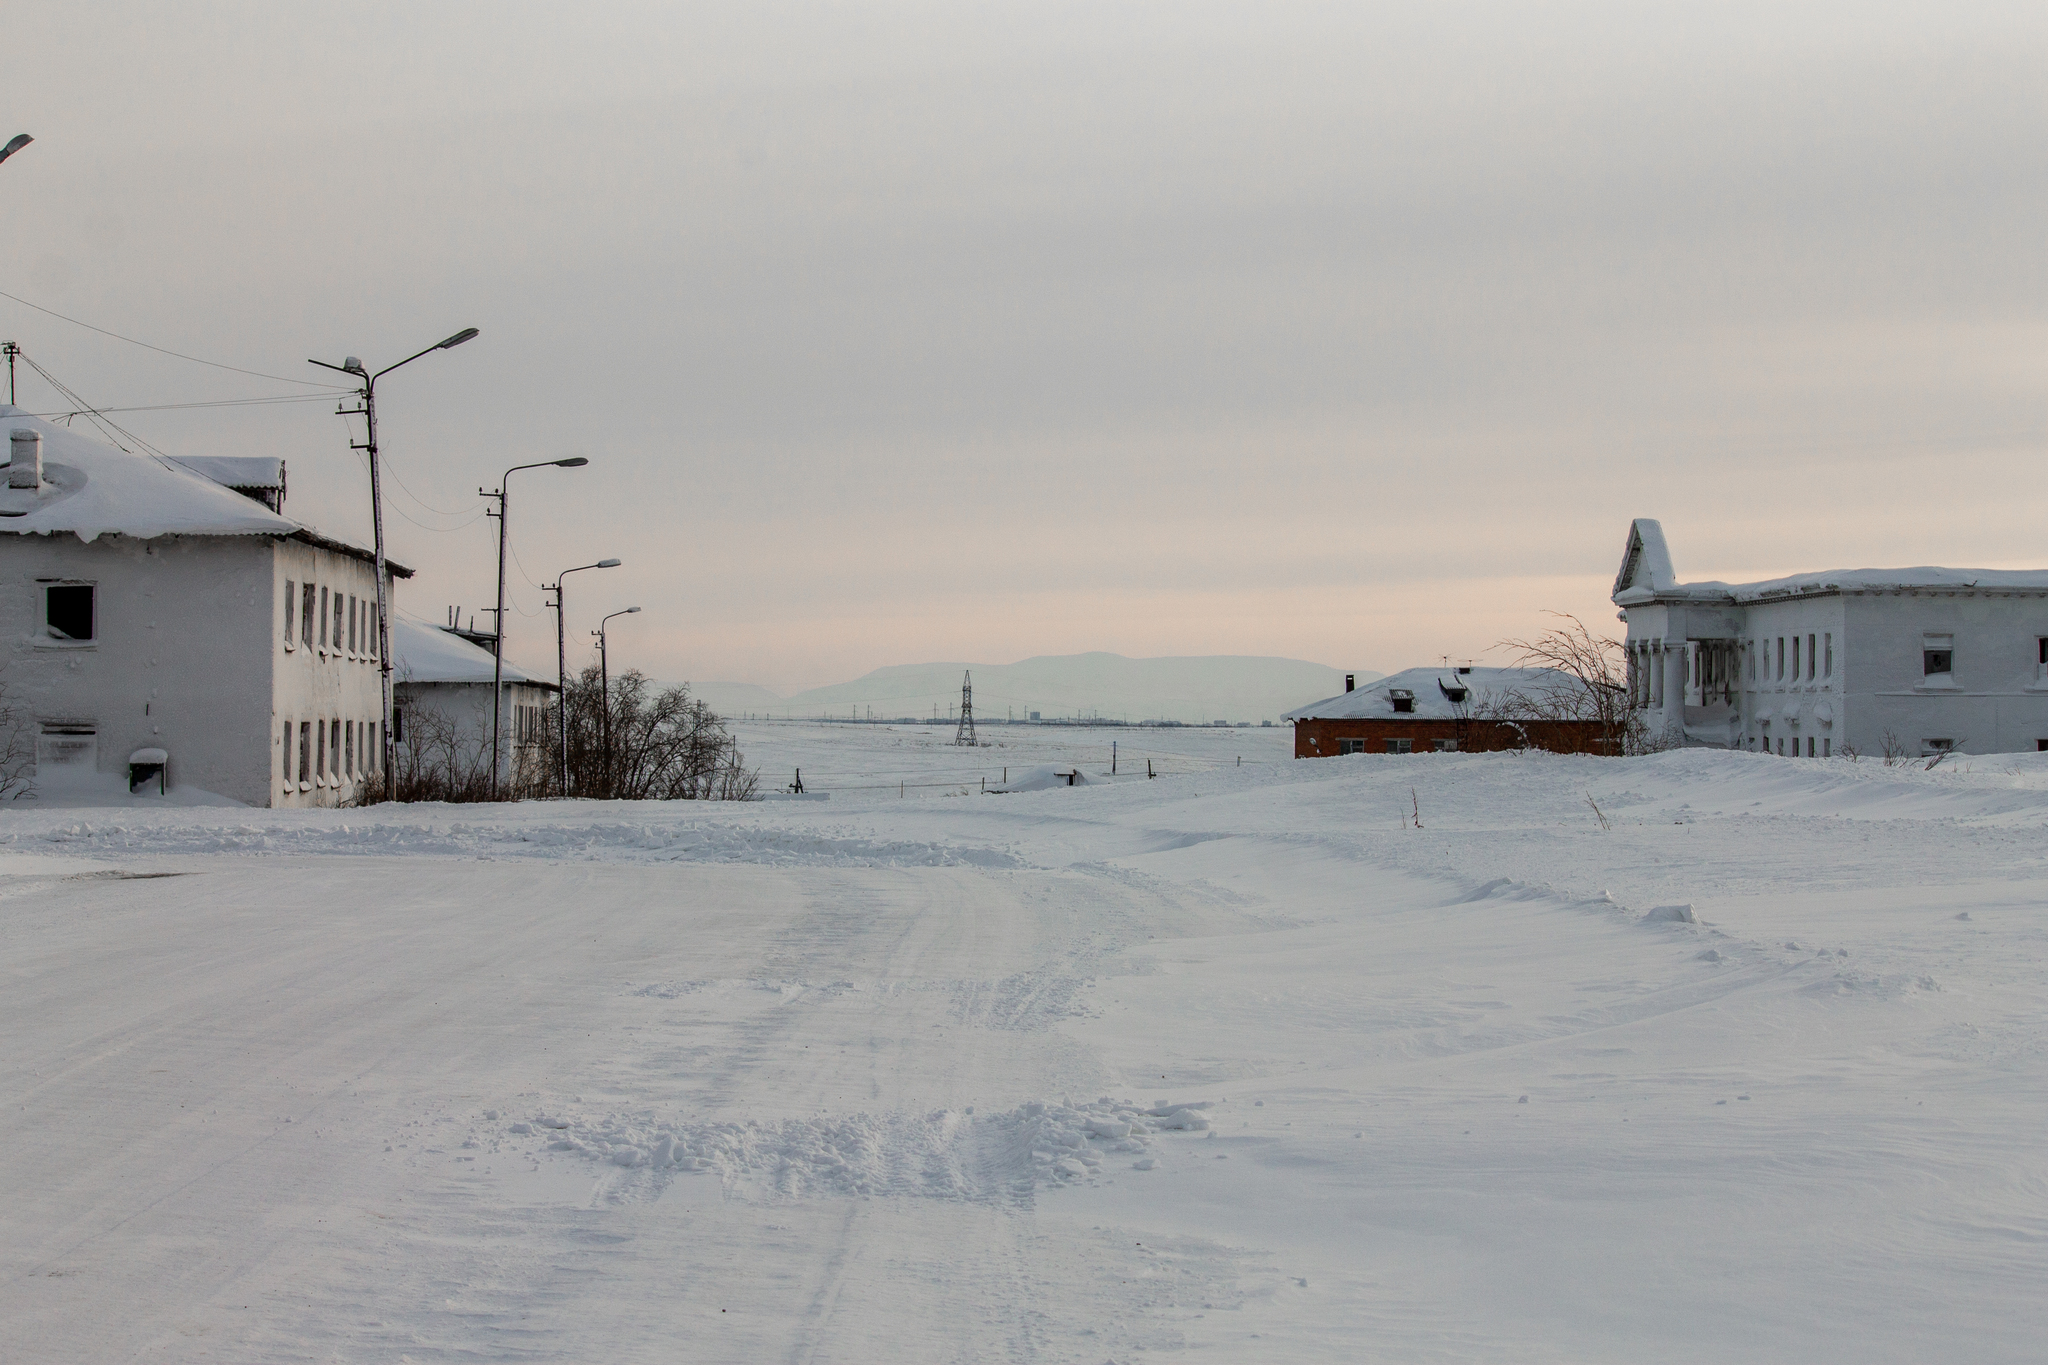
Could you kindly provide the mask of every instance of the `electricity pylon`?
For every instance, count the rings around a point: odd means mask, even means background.
[[[955,741],[956,746],[978,747],[973,715],[972,698],[971,671],[963,673],[963,684],[958,726]]]

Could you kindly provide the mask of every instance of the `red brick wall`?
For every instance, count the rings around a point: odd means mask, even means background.
[[[1461,752],[1491,752],[1523,748],[1525,733],[1529,747],[1564,753],[1601,753],[1613,750],[1595,722],[1561,721],[1522,722],[1518,728],[1498,721],[1399,720],[1389,719],[1300,720],[1294,723],[1295,758],[1337,756],[1339,739],[1365,740],[1367,753],[1385,753],[1388,739],[1410,739],[1415,752],[1432,752],[1438,739],[1456,739]]]

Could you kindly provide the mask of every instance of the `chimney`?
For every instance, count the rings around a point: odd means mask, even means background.
[[[1346,673],[1344,680],[1344,690],[1347,694],[1355,689],[1355,674]]]
[[[34,429],[14,429],[10,435],[11,461],[7,468],[7,486],[12,489],[39,489],[42,482],[41,434]]]

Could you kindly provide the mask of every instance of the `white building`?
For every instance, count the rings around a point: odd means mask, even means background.
[[[1626,623],[1630,690],[1653,739],[1813,757],[1895,750],[1927,755],[1945,749],[1977,753],[2048,749],[2048,570],[2004,571],[1931,567],[1829,571],[1745,584],[1678,582],[1660,525],[1652,519],[1634,521],[1612,597]]]
[[[402,774],[408,758],[430,765],[449,763],[462,773],[488,772],[493,712],[492,693],[495,659],[492,653],[457,631],[398,616],[393,620],[394,692],[394,735],[400,746]],[[546,782],[553,770],[553,747],[545,728],[546,709],[558,685],[531,676],[507,660],[501,669],[504,692],[500,737],[500,770],[512,792],[528,792]]]
[[[0,506],[0,639],[6,642],[1,682],[17,715],[34,731],[37,789],[57,801],[67,787],[118,792],[138,751],[163,750],[169,781],[259,806],[336,805],[351,796],[378,761],[381,718],[373,555],[281,515],[284,471],[280,460],[195,459],[191,465],[121,451],[0,404],[11,457]]]

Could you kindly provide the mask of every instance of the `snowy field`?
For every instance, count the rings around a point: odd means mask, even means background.
[[[1962,760],[1928,771],[1694,751],[1627,760],[1496,755],[1284,761],[1287,731],[989,732],[1006,747],[961,754],[932,734],[843,726],[755,726],[742,732],[752,762],[804,770],[831,799],[731,806],[566,804],[303,813],[208,809],[47,810],[0,815],[0,1010],[10,1134],[0,1159],[0,1322],[9,1361],[1130,1361],[1178,1352],[1215,1361],[2038,1361],[2048,1336],[2048,755]],[[1121,781],[980,796],[990,766],[1100,762],[1116,738]],[[1125,738],[1172,774],[1128,779]]]

